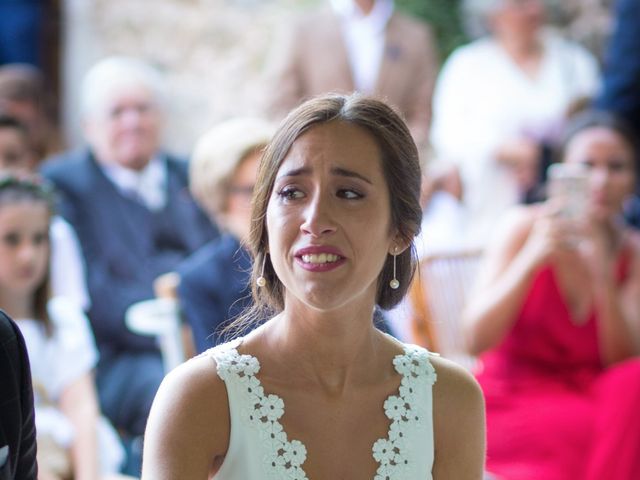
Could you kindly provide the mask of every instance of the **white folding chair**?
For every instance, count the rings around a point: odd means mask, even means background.
[[[179,305],[177,299],[165,298],[157,298],[132,304],[125,313],[125,323],[132,332],[143,335],[156,336],[162,355],[166,373],[185,361],[185,353],[182,338]]]
[[[162,354],[165,369],[167,373],[193,355],[192,342],[189,329],[188,335],[185,334],[185,326],[182,321],[177,291],[180,281],[180,276],[175,272],[168,272],[155,279],[153,286],[156,298],[136,303],[130,306],[125,313],[125,322],[128,328],[135,333],[156,337]]]
[[[467,299],[474,282],[481,256],[481,250],[472,250],[428,256],[420,262],[418,271],[410,292],[410,300],[413,307],[412,330],[415,341],[468,368],[472,367],[476,360],[464,351],[461,330],[461,316]]]

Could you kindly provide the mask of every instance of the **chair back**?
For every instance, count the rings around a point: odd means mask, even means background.
[[[168,272],[155,279],[153,286],[156,298],[138,302],[130,306],[125,313],[125,322],[128,328],[135,333],[155,337],[161,352],[166,374],[189,358],[194,355],[190,330],[185,331],[187,328],[182,320],[181,311],[177,291],[181,276],[175,272]]]
[[[125,314],[125,323],[130,330],[138,334],[156,337],[162,356],[166,374],[177,366],[184,362],[186,358],[181,333],[181,323],[179,305],[177,300],[168,298],[157,298],[135,303],[128,308]]]
[[[473,250],[427,256],[421,260],[409,296],[412,307],[412,333],[416,342],[468,368],[472,367],[476,360],[464,351],[461,332],[462,312],[473,285],[482,255],[481,250]]]

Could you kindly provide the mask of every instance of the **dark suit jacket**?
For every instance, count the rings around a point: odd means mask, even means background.
[[[154,297],[153,282],[158,275],[174,270],[181,260],[217,235],[216,229],[196,205],[187,190],[187,164],[166,156],[168,179],[167,185],[168,199],[167,205],[162,211],[154,213],[137,201],[122,194],[105,175],[90,151],[72,152],[53,159],[43,167],[43,174],[55,184],[61,196],[60,207],[61,213],[76,230],[87,263],[87,283],[91,301],[89,316],[102,359],[119,352],[134,352],[144,350],[156,350],[155,339],[131,333],[124,324],[124,315],[127,308],[134,303]]]
[[[616,26],[606,53],[602,92],[595,104],[600,108],[618,113],[627,119],[636,129],[640,134],[640,0],[618,0],[615,14]]]
[[[4,463],[0,463],[0,480],[35,480],[37,476],[36,451],[36,438],[32,384],[29,361],[25,344],[17,325],[0,310],[0,449],[8,446],[8,456]]]
[[[203,247],[182,263],[177,270],[181,278],[178,292],[183,313],[191,326],[196,347],[199,353],[226,340],[219,330],[227,324],[227,321],[236,317],[247,307],[251,305],[251,294],[248,285],[250,279],[251,259],[249,254],[233,235],[224,235]]]
[[[616,25],[606,53],[603,81],[603,88],[595,103],[597,108],[613,112],[625,118],[640,136],[640,0],[617,0],[615,16]],[[637,178],[636,194],[625,207],[625,218],[632,225],[640,229],[640,178]]]

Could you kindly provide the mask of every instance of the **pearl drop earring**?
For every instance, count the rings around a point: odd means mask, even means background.
[[[267,256],[266,252],[263,257],[261,272],[260,276],[256,279],[256,283],[258,287],[262,287],[266,286],[266,278],[264,277],[265,265]]]
[[[393,278],[389,283],[390,288],[394,289],[395,290],[399,288],[400,284],[396,277],[396,266],[397,252],[398,248],[394,246],[393,263]]]

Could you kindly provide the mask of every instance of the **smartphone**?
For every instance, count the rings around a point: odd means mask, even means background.
[[[584,165],[572,163],[557,163],[549,166],[547,172],[548,184],[547,188],[548,198],[557,202],[560,206],[560,214],[566,218],[576,220],[584,217],[588,204],[588,170]]]

